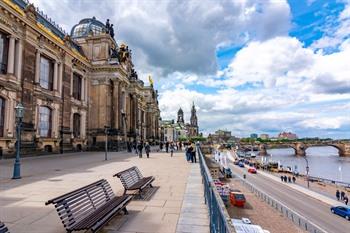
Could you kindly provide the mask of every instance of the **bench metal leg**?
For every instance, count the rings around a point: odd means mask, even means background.
[[[143,198],[142,193],[142,189],[139,189],[139,196],[141,200]]]
[[[128,215],[129,213],[126,207],[125,207],[122,209],[125,215]]]
[[[124,191],[123,195],[126,195],[127,190],[125,188]]]
[[[153,186],[154,185],[150,184],[150,187],[153,188]]]

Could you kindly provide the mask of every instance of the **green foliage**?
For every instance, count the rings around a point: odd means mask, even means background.
[[[190,140],[185,136],[180,136],[178,139],[179,141],[184,142]]]
[[[202,142],[207,140],[207,138],[202,136],[194,136],[196,137],[192,137],[191,136],[190,141],[196,142],[198,141]]]

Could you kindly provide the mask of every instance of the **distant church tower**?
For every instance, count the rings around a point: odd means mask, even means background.
[[[178,110],[178,114],[177,123],[183,123],[184,125],[184,114],[182,109],[181,108]]]
[[[191,135],[194,136],[198,136],[198,121],[196,113],[196,109],[194,103],[194,101],[192,107],[191,112],[191,116],[190,120],[191,132],[192,130]]]

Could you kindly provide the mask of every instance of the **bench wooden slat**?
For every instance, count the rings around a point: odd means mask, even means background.
[[[98,181],[58,197],[50,200],[46,202],[46,205],[53,203],[60,218],[68,233],[69,232],[80,230],[92,230],[93,232],[101,227],[117,213],[123,210],[126,212],[126,205],[130,202],[131,198],[130,196],[126,195],[120,197],[116,197],[108,182],[104,179]]]

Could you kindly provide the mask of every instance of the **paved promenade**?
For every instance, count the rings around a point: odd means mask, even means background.
[[[117,233],[127,233],[138,232],[142,233],[209,232],[207,209],[203,202],[203,193],[198,164],[188,164],[183,153],[175,153],[173,157],[165,153],[152,153],[149,159],[145,158],[139,159],[135,154],[118,152],[112,152],[108,154],[109,160],[104,162],[104,153],[87,153],[71,154],[26,158],[22,160],[22,180],[11,180],[13,168],[13,160],[0,160],[0,220],[5,222],[12,233],[65,233],[64,228],[53,206],[45,206],[45,202],[50,199],[103,178],[107,179],[116,194],[122,194],[123,189],[120,181],[111,176],[117,172],[136,165],[145,176],[152,175],[156,178],[154,186],[159,188],[146,200],[134,200],[128,205],[129,215],[118,215],[100,232]]]

